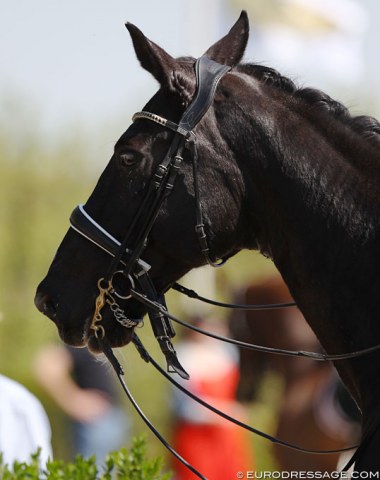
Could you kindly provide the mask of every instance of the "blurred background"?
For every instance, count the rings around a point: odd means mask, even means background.
[[[377,0],[218,0],[182,2],[171,0],[110,1],[82,0],[67,2],[44,0],[7,2],[0,0],[0,363],[0,372],[26,385],[42,402],[50,418],[55,456],[63,459],[69,457],[67,417],[36,380],[35,358],[44,346],[58,341],[55,327],[34,308],[33,299],[36,286],[45,274],[59,243],[67,229],[70,212],[76,204],[85,201],[112,154],[114,143],[130,123],[131,115],[140,109],[157,88],[156,82],[138,65],[124,21],[135,23],[148,36],[174,56],[185,55],[199,56],[231,27],[242,9],[248,10],[251,27],[250,39],[245,59],[274,67],[298,83],[322,89],[348,106],[355,113],[379,116],[380,98],[377,87],[380,79],[380,63],[378,59],[380,4]],[[251,252],[239,254],[217,273],[207,270],[190,275],[185,284],[197,287],[202,294],[229,300],[252,284],[264,282],[276,272],[270,261]],[[163,432],[169,434],[172,427],[171,390],[129,347],[121,351],[129,384],[145,411]],[[284,373],[272,368],[254,399],[245,398],[251,423],[272,433],[276,432],[284,385]],[[186,315],[215,315],[226,320],[226,312],[205,311],[173,294],[167,300],[174,313]],[[269,444],[251,437],[257,465],[263,469],[275,468],[278,462]],[[125,405],[132,419],[131,435],[145,431],[145,427]],[[142,335],[154,353],[156,349],[147,326]],[[162,453],[159,443],[148,436],[151,452]]]

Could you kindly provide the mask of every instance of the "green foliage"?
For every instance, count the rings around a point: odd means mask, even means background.
[[[146,440],[142,437],[138,437],[134,439],[131,450],[124,449],[111,453],[108,455],[102,468],[98,470],[94,456],[86,459],[78,455],[74,462],[64,462],[60,460],[53,460],[48,462],[45,468],[41,471],[39,464],[39,452],[32,455],[29,463],[15,461],[11,468],[3,463],[2,457],[0,454],[0,480],[170,480],[172,474],[163,472],[163,462],[161,458],[148,459],[146,455]]]

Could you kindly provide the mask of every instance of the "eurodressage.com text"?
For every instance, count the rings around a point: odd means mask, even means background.
[[[244,472],[240,471],[236,475],[236,479],[251,479],[262,480],[266,479],[271,480],[283,480],[301,479],[299,480],[316,479],[320,480],[323,479],[329,480],[330,479],[380,479],[380,471],[374,472],[369,471],[355,472],[347,472],[335,471],[331,472],[315,471],[263,471],[259,472],[253,471],[248,471]]]

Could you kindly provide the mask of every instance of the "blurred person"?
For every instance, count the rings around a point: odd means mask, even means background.
[[[210,480],[228,480],[235,478],[238,471],[254,470],[254,465],[251,445],[247,432],[200,405],[178,389],[173,390],[173,407],[176,417],[173,433],[173,444],[178,453]],[[236,392],[239,379],[239,361],[238,350],[233,346],[189,330],[182,342],[175,346],[180,360],[187,368],[190,374],[190,380],[181,382],[188,390],[213,406],[231,416],[243,421],[245,416],[244,407],[236,401]],[[200,328],[222,335],[227,335],[227,330],[223,320],[194,318],[191,323]],[[177,460],[174,461],[175,480],[192,480],[197,477]]]
[[[38,353],[35,363],[36,376],[41,385],[56,403],[72,421],[72,427],[73,441],[71,446],[73,456],[80,454],[85,458],[95,455],[98,467],[102,466],[106,456],[109,452],[117,450],[128,442],[130,427],[130,419],[120,405],[112,374],[107,365],[98,360],[85,348],[75,348],[64,345],[50,345],[45,347]]]
[[[51,436],[51,430],[47,415],[38,399],[28,391],[25,387],[13,380],[0,374],[0,452],[3,456],[3,460],[4,464],[12,465],[14,461],[25,462],[29,462],[31,454],[35,454],[40,448],[40,462],[41,466],[45,465],[48,459],[52,459]]]

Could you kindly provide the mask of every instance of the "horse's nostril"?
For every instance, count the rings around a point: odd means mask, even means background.
[[[55,305],[53,301],[49,295],[42,292],[37,292],[36,296],[35,297],[35,304],[38,310],[49,317],[50,318],[54,318],[56,314],[56,309]]]

